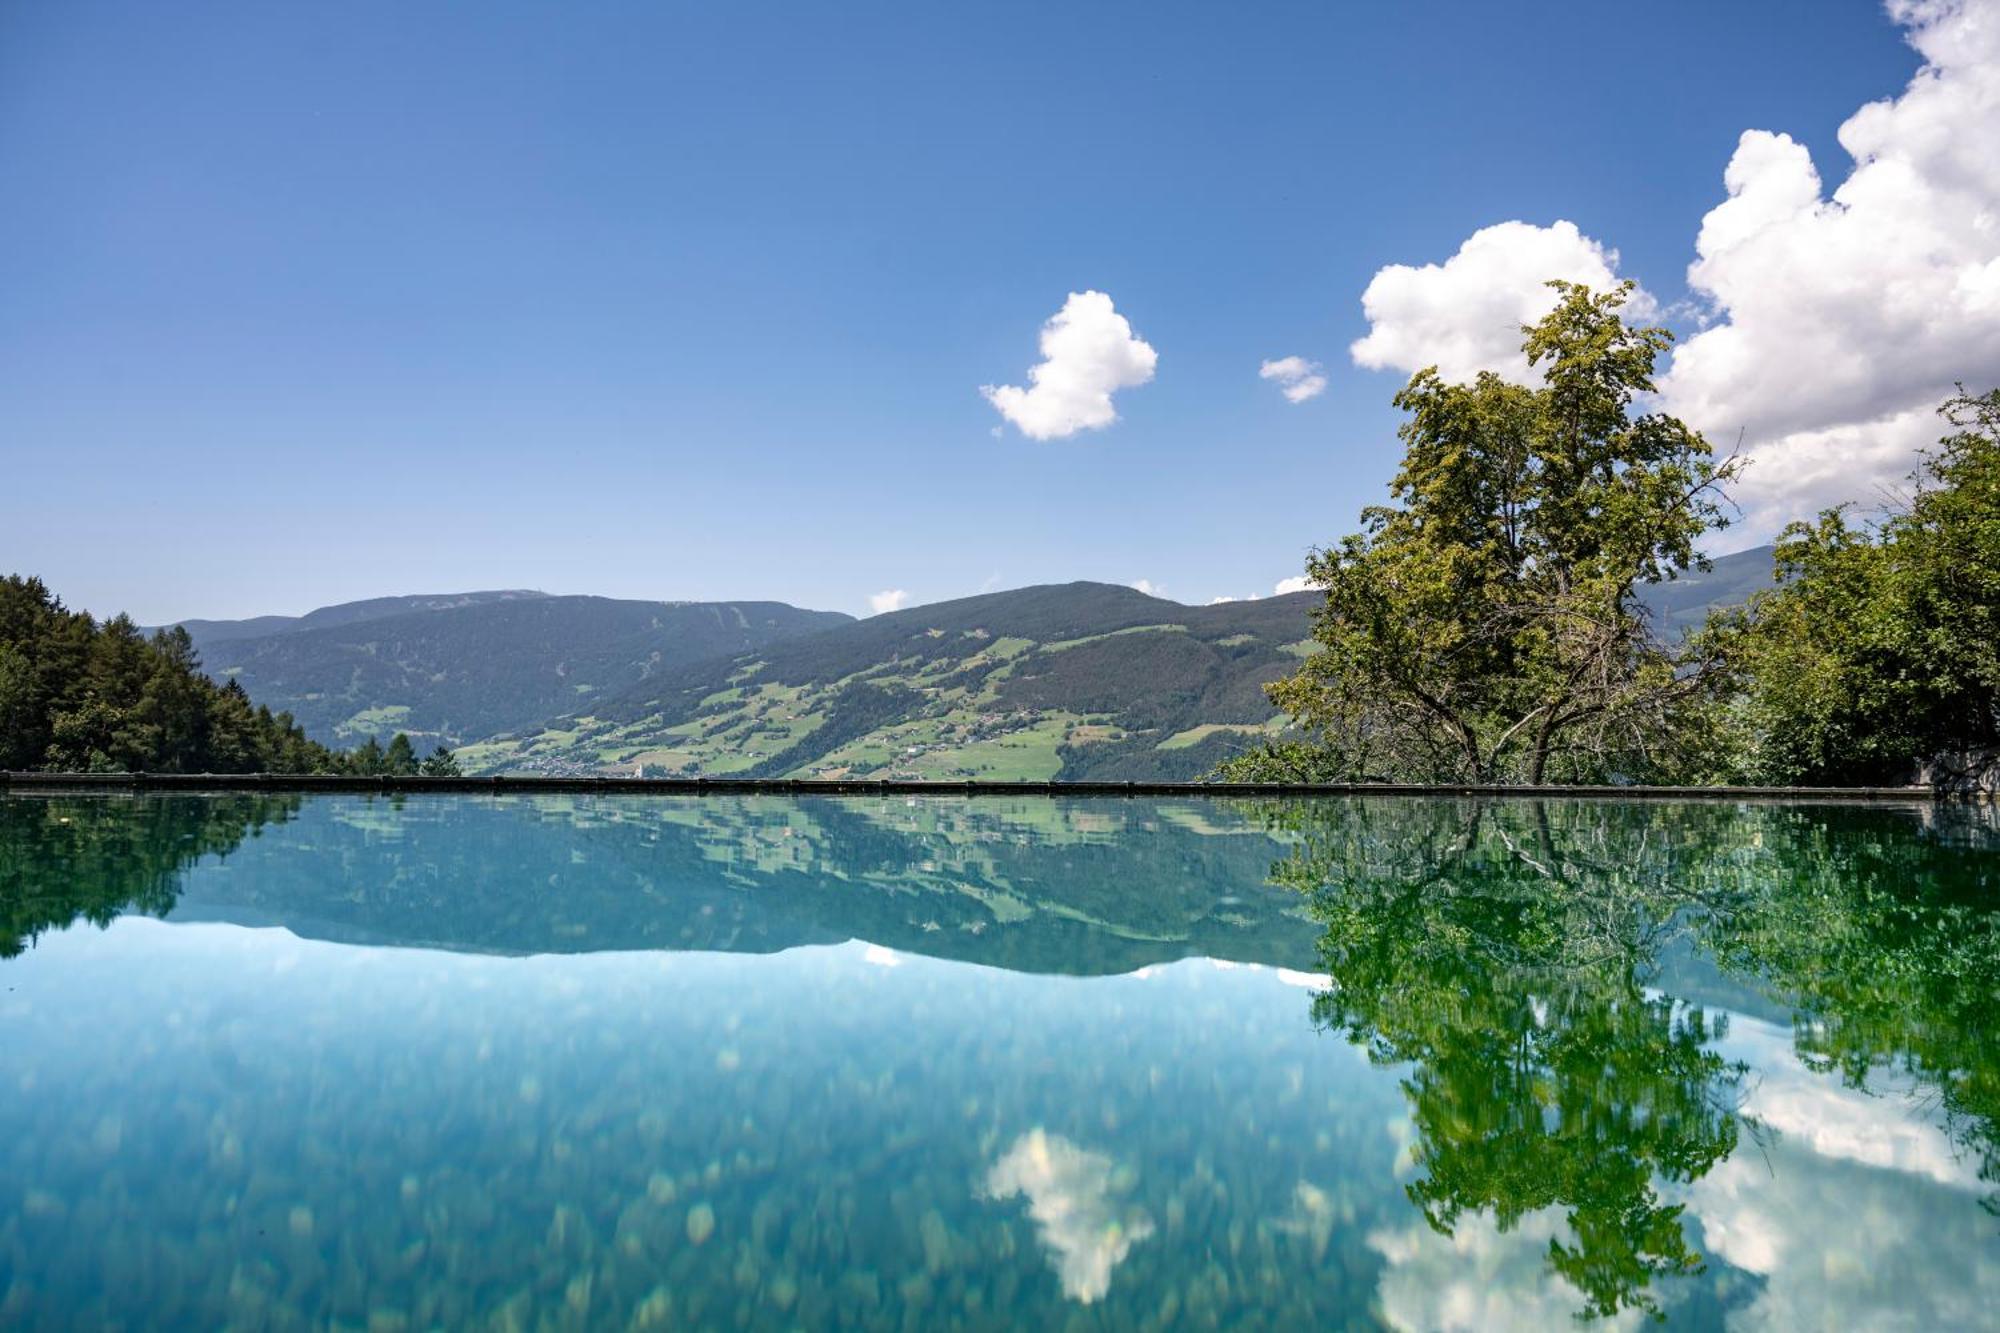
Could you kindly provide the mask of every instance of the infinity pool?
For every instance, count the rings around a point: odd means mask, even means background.
[[[0,1325],[10,1329],[1283,1328],[1626,1328],[1984,1328],[2000,1320],[2000,827],[1991,812],[1948,808],[1373,799],[1249,803],[1124,800],[90,796],[0,797]]]

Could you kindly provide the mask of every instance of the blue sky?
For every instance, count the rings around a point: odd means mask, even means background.
[[[1835,130],[1869,100],[1898,96],[1924,60],[1876,3],[1238,5],[157,5],[65,0],[0,7],[0,566],[40,574],[72,604],[144,620],[285,612],[366,595],[508,586],[655,598],[769,598],[857,612],[891,588],[913,603],[1072,577],[1148,583],[1185,602],[1268,591],[1379,496],[1397,458],[1390,398],[1403,373],[1356,367],[1347,348],[1371,329],[1360,298],[1383,266],[1440,264],[1480,227],[1570,220],[1681,319],[1697,237],[1745,129],[1788,132],[1833,187],[1849,169]],[[1039,441],[1006,424],[979,387],[1026,383],[1040,328],[1072,292],[1103,291],[1158,357],[1151,381],[1115,393],[1115,424]],[[1292,354],[1323,363],[1327,390],[1294,405],[1257,368]]]

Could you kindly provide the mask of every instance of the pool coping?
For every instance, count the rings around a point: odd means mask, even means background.
[[[193,791],[533,794],[578,793],[683,796],[713,794],[809,795],[1239,797],[1451,796],[1733,801],[1934,802],[1947,796],[1928,786],[1815,787],[1778,786],[1450,785],[1370,783],[1318,784],[1132,781],[928,781],[924,780],[562,777],[526,775],[471,777],[231,774],[0,772],[0,790]]]

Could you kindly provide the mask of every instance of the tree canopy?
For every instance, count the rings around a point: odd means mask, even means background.
[[[1699,565],[1699,539],[1722,522],[1720,485],[1736,472],[1734,462],[1715,463],[1703,437],[1672,416],[1633,411],[1672,335],[1662,328],[1630,328],[1619,315],[1631,285],[1604,294],[1557,281],[1558,303],[1546,318],[1524,330],[1524,349],[1544,383],[1529,388],[1484,372],[1471,384],[1448,383],[1432,368],[1416,374],[1394,400],[1408,416],[1399,433],[1406,451],[1387,504],[1364,510],[1361,531],[1312,556],[1307,575],[1327,596],[1313,624],[1317,650],[1294,675],[1271,686],[1271,697],[1295,718],[1308,741],[1247,756],[1228,770],[1235,777],[1310,775],[1426,781],[1583,780],[1678,773],[1686,762],[1671,742],[1720,674],[1698,640],[1669,646],[1655,636],[1634,590]]]
[[[1927,763],[1944,786],[1985,782],[2000,759],[2000,389],[1974,398],[1962,392],[1940,408],[1950,429],[1912,477],[1912,492],[1872,525],[1857,521],[1852,505],[1837,507],[1786,529],[1775,551],[1780,584],[1742,609],[1716,616],[1707,636],[1717,649],[1737,659],[1747,687],[1740,719],[1745,776],[1765,781],[1823,783],[1902,781]]]

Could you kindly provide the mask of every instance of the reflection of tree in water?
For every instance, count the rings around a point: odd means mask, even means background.
[[[1750,896],[1743,910],[1709,924],[1702,941],[1725,968],[1762,979],[1793,1008],[1794,1047],[1805,1065],[1865,1091],[1885,1073],[1908,1078],[1937,1099],[1954,1142],[1977,1159],[1981,1180],[2000,1187],[2000,946],[2000,813],[1991,806],[1942,805],[1915,812],[1789,810],[1768,812],[1762,822],[1764,891]],[[2000,1212],[2000,1188],[1986,1198],[1987,1209]]]
[[[1579,846],[1547,806],[1430,803],[1293,808],[1303,840],[1277,877],[1306,893],[1313,914],[1325,924],[1321,962],[1336,984],[1315,1000],[1315,1020],[1343,1030],[1379,1063],[1414,1065],[1404,1082],[1417,1132],[1414,1159],[1423,1174],[1407,1190],[1433,1227],[1446,1234],[1467,1210],[1491,1209],[1503,1231],[1544,1207],[1564,1207],[1575,1239],[1551,1241],[1550,1263],[1584,1293],[1594,1313],[1655,1306],[1646,1289],[1658,1275],[1699,1271],[1675,1206],[1659,1200],[1655,1176],[1684,1182],[1702,1174],[1735,1147],[1734,1069],[1707,1048],[1716,1028],[1702,1012],[1645,992],[1658,933],[1678,905],[1633,894],[1578,857]]]
[[[0,799],[0,958],[17,956],[43,932],[85,919],[101,926],[129,910],[162,916],[175,905],[183,873],[204,855],[226,855],[268,823],[289,819],[301,802],[298,796],[229,795],[121,799],[102,796]]]
[[[1343,1031],[1381,1064],[1406,1064],[1419,1177],[1407,1191],[1433,1228],[1448,1234],[1463,1214],[1488,1210],[1504,1231],[1541,1208],[1563,1208],[1572,1237],[1551,1241],[1548,1263],[1581,1291],[1592,1314],[1658,1309],[1654,1280],[1703,1268],[1683,1231],[1680,1206],[1662,1202],[1658,1183],[1696,1180],[1737,1147],[1740,1070],[1709,1048],[1727,1020],[1655,990],[1663,945],[1687,935],[1729,969],[1795,1003],[1800,1055],[1865,1087],[1870,1072],[1892,1066],[1935,1087],[1959,1137],[1994,1175],[1995,1071],[1990,1012],[2000,977],[1991,895],[1993,824],[1980,816],[1929,812],[1925,828],[1907,811],[1585,803],[1356,802],[1273,806],[1272,816],[1299,840],[1274,877],[1301,892],[1325,930],[1319,948],[1334,987],[1315,999],[1315,1020]]]

